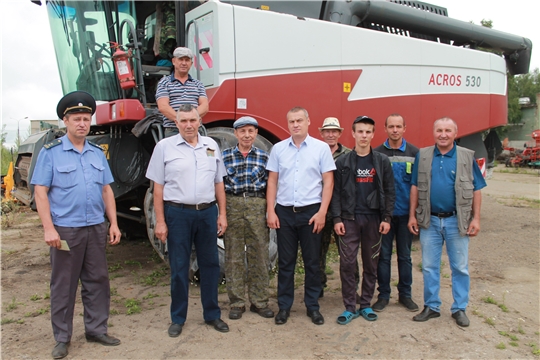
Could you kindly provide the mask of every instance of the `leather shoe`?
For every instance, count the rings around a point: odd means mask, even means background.
[[[440,317],[440,313],[432,310],[427,306],[424,306],[424,307],[423,311],[419,314],[413,317],[413,320],[416,321],[420,322],[424,322],[432,318],[435,318]]]
[[[168,335],[171,337],[177,337],[182,333],[183,325],[184,324],[180,324],[172,323],[169,328],[168,331]]]
[[[245,306],[241,306],[243,307],[231,307],[229,313],[229,319],[234,320],[240,319],[245,311]]]
[[[324,318],[321,313],[317,310],[315,310],[311,311],[307,310],[307,316],[311,318],[312,322],[317,325],[320,325],[324,324]]]
[[[372,307],[373,310],[377,312],[381,312],[384,311],[385,307],[389,304],[389,299],[379,298],[378,299]]]
[[[275,318],[275,324],[278,325],[284,324],[286,323],[289,316],[290,316],[290,312],[291,311],[287,310],[280,309],[278,313]]]
[[[214,319],[216,320],[209,321],[205,321],[207,325],[211,325],[215,328],[214,329],[220,332],[227,332],[229,331],[229,327],[228,326],[225,322],[220,319]]]
[[[399,303],[403,305],[408,311],[415,312],[419,310],[419,308],[417,304],[410,298],[406,297],[399,297]]]
[[[466,315],[465,311],[461,310],[458,310],[458,311],[452,314],[452,316],[456,321],[457,325],[461,326],[462,327],[468,327],[470,323],[468,318]]]
[[[251,304],[250,309],[251,312],[254,312],[260,315],[261,317],[266,318],[273,318],[274,316],[274,312],[267,306],[263,308],[257,308],[255,305]]]
[[[120,344],[120,340],[111,336],[107,334],[95,335],[91,335],[85,334],[87,342],[96,342],[101,344],[105,346],[116,346]]]
[[[60,359],[66,357],[68,354],[68,350],[69,342],[65,343],[66,342],[57,342],[52,352],[52,357],[55,359]]]

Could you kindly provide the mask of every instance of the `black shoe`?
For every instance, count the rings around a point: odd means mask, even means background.
[[[266,318],[273,318],[274,316],[274,312],[267,306],[263,308],[257,308],[255,305],[251,304],[250,309],[250,311],[259,314],[261,317]]]
[[[241,306],[243,307],[231,307],[230,311],[229,312],[229,319],[236,320],[241,318],[243,313],[246,311],[245,306]]]
[[[96,342],[101,344],[105,346],[116,346],[120,344],[120,340],[111,336],[107,334],[95,335],[91,335],[85,334],[87,342]]]
[[[399,303],[406,307],[408,311],[415,312],[419,310],[419,308],[417,304],[410,298],[406,297],[399,297]]]
[[[317,325],[321,325],[324,324],[324,318],[321,313],[317,310],[309,311],[308,309],[306,315],[311,318],[312,322]]]
[[[456,321],[457,325],[461,326],[462,327],[468,327],[470,323],[468,318],[466,315],[465,311],[461,310],[458,310],[458,311],[452,314],[452,316]]]
[[[413,317],[413,320],[416,321],[420,322],[424,322],[432,318],[435,318],[440,317],[440,313],[432,310],[427,306],[424,306],[424,307],[423,311],[419,314]]]
[[[288,318],[290,315],[290,311],[288,310],[283,310],[281,308],[275,318],[275,324],[278,325],[284,324],[286,323]]]
[[[215,320],[210,321],[206,321],[204,322],[208,325],[212,325],[214,328],[216,330],[220,332],[227,332],[229,331],[229,327],[228,326],[225,322],[220,319],[217,319]]]
[[[172,323],[169,328],[168,331],[168,335],[171,337],[178,337],[181,333],[183,328],[183,324],[180,324]]]
[[[60,359],[66,357],[68,354],[68,350],[69,342],[65,343],[66,342],[57,342],[52,352],[52,357],[55,359]]]
[[[379,298],[378,299],[372,307],[373,310],[377,312],[381,312],[384,311],[385,307],[389,304],[389,299]]]

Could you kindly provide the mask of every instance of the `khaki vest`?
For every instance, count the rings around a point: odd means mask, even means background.
[[[466,236],[468,227],[472,218],[472,208],[474,187],[473,184],[473,161],[474,151],[456,145],[457,159],[455,189],[456,197],[455,201],[459,231],[461,236]],[[419,226],[426,229],[430,226],[431,206],[430,202],[431,182],[431,168],[434,151],[434,146],[420,149],[419,155],[418,172],[418,206],[416,210],[416,216]],[[437,191],[444,191],[444,189],[434,189]]]

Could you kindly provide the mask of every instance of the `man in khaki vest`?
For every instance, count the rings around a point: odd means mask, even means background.
[[[439,296],[440,284],[440,267],[442,247],[445,242],[452,274],[452,292],[454,301],[451,307],[452,316],[458,325],[464,327],[469,326],[469,320],[465,313],[469,298],[470,278],[468,268],[468,251],[469,237],[476,236],[480,230],[481,189],[487,185],[474,158],[474,152],[456,145],[454,141],[457,135],[457,125],[451,118],[442,118],[434,122],[434,136],[436,145],[421,149],[416,156],[410,196],[410,208],[408,228],[414,235],[419,233],[422,250],[422,268],[424,283],[424,311],[413,317],[414,321],[424,322],[432,318],[440,317],[441,300]]]

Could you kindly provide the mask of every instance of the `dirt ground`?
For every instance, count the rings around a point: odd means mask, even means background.
[[[502,167],[497,169],[483,193],[481,234],[470,242],[471,297],[467,313],[471,321],[470,328],[459,328],[450,316],[450,306],[452,301],[450,272],[447,257],[443,256],[441,297],[443,301],[441,317],[424,323],[412,322],[412,314],[397,303],[397,264],[393,262],[393,296],[390,304],[374,323],[360,318],[345,326],[336,324],[336,318],[343,310],[337,261],[331,264],[333,274],[329,275],[329,286],[320,302],[326,322],[323,326],[313,325],[305,313],[302,286],[298,287],[290,319],[285,325],[275,326],[273,319],[265,319],[248,311],[239,321],[228,320],[228,300],[223,285],[219,297],[223,317],[232,330],[228,333],[218,333],[203,322],[198,286],[194,285],[190,288],[189,315],[180,338],[168,338],[169,314],[169,271],[153,252],[147,241],[124,241],[119,246],[107,248],[112,291],[111,313],[109,333],[121,339],[123,343],[117,347],[106,347],[85,341],[80,297],[76,306],[73,337],[69,351],[68,359],[231,359],[236,358],[283,359],[408,358],[414,359],[469,358],[494,359],[538,358],[540,354],[539,286],[540,204],[539,173],[517,174]],[[1,354],[3,359],[30,359],[49,358],[54,342],[51,329],[48,298],[50,269],[48,251],[42,239],[42,230],[37,214],[23,211],[8,218],[9,224],[3,223],[1,243]],[[421,244],[415,239],[413,253],[413,298],[422,306]],[[271,285],[271,308],[277,311],[275,277]]]

